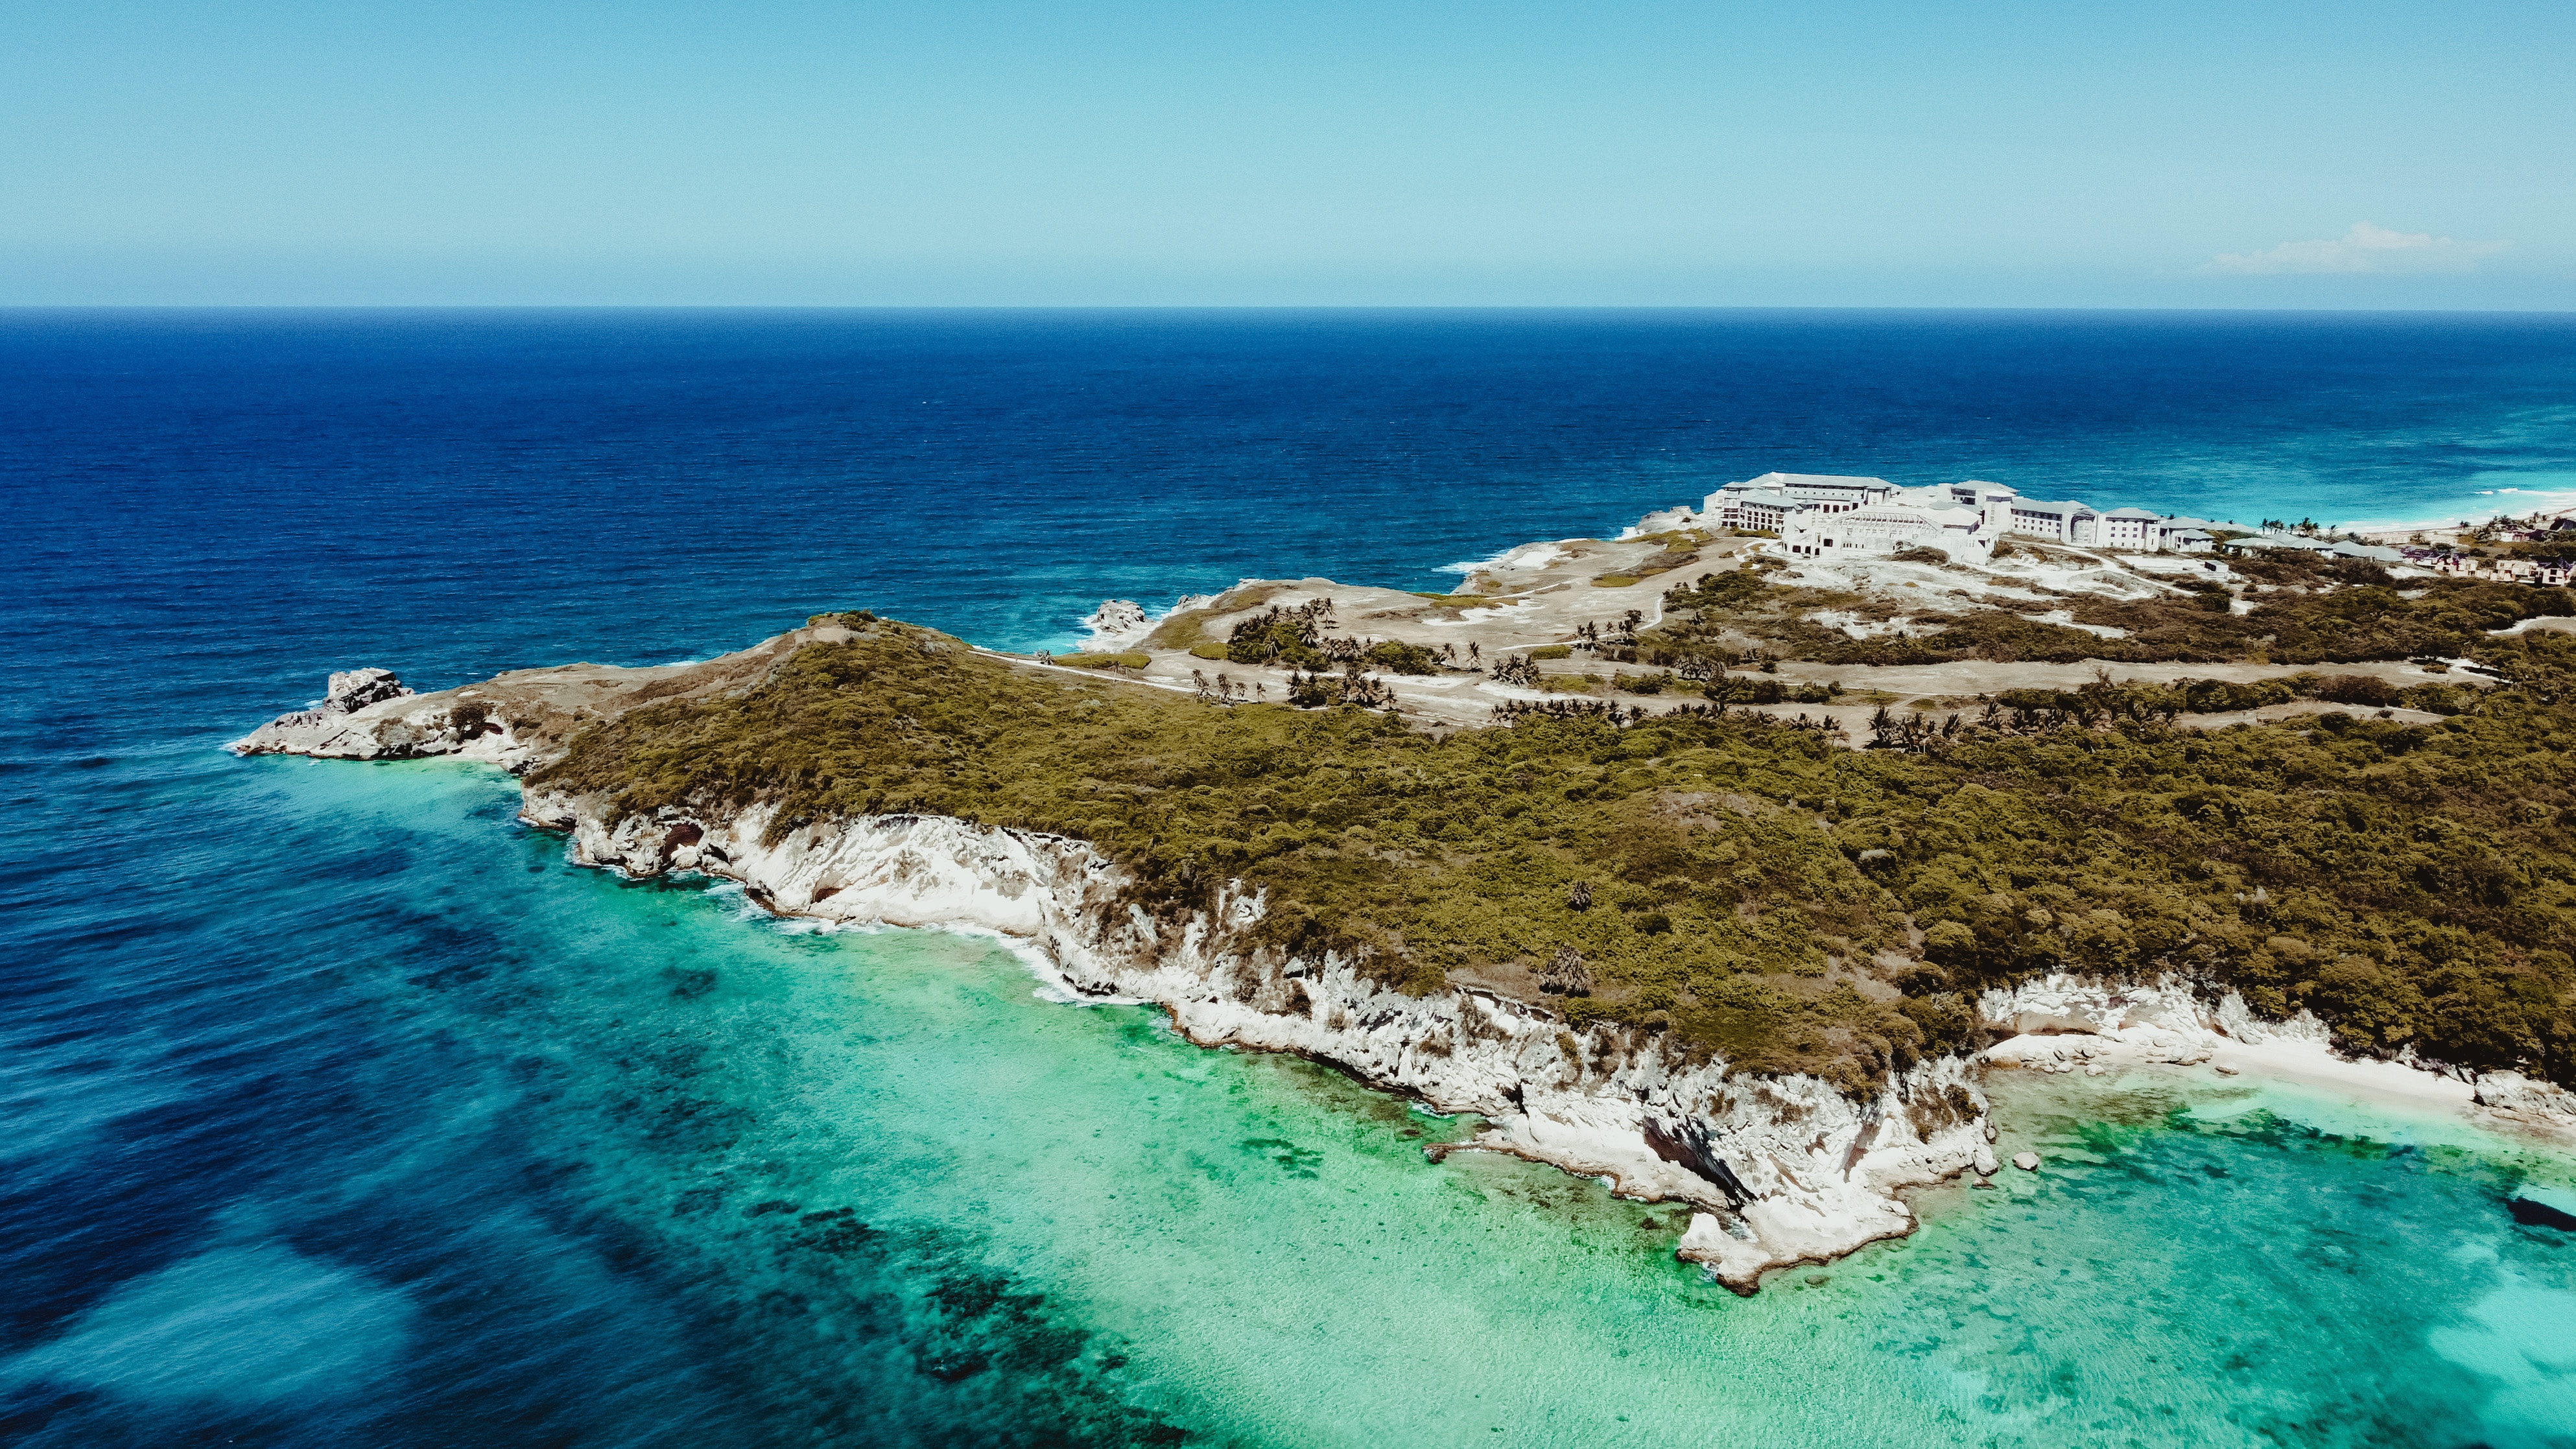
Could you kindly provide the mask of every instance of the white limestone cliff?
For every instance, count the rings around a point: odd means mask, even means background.
[[[1307,1054],[1447,1112],[1477,1112],[1489,1125],[1471,1144],[1602,1177],[1630,1197],[1688,1202],[1698,1209],[1679,1251],[1743,1293],[1769,1268],[1840,1255],[1915,1225],[1900,1191],[1966,1170],[1986,1151],[1982,1098],[1961,1058],[1924,1063],[1857,1103],[1815,1078],[1730,1076],[1722,1062],[1689,1063],[1668,1052],[1661,1036],[1609,1025],[1573,1032],[1547,1009],[1458,988],[1413,998],[1378,985],[1338,952],[1308,960],[1255,940],[1265,906],[1260,896],[1230,888],[1212,910],[1160,918],[1123,899],[1124,870],[1082,841],[937,817],[877,817],[799,826],[770,843],[767,806],[727,816],[668,810],[607,825],[596,801],[531,790],[523,814],[533,824],[569,832],[576,859],[639,877],[690,868],[738,880],[768,909],[833,921],[984,928],[1024,941],[1052,980],[1077,996],[1155,1001],[1192,1041]]]
[[[1985,1052],[1987,1060],[2062,1072],[2098,1057],[2148,1060],[2177,1065],[2203,1064],[2221,1047],[2298,1042],[2325,1051],[2330,1037],[2326,1026],[2305,1010],[2285,1022],[2260,1022],[2237,993],[2229,992],[2212,1003],[2185,983],[2171,977],[2152,984],[2111,982],[2061,973],[1981,994],[1978,1013],[2006,1038]]]

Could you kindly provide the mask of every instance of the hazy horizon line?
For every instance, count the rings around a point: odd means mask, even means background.
[[[1142,313],[1146,312],[1263,313],[1886,313],[2382,317],[2399,316],[2576,317],[2576,308],[2389,306],[2212,306],[2178,307],[2103,305],[1744,303],[1088,303],[501,302],[0,302],[0,313],[146,312],[669,312]]]

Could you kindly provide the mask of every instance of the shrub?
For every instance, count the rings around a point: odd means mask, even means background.
[[[1372,644],[1362,656],[1363,662],[1372,667],[1397,674],[1421,676],[1436,673],[1440,665],[1432,651],[1422,646],[1390,640]]]
[[[2400,691],[2398,687],[2378,677],[2365,675],[2339,675],[2320,680],[2313,696],[2330,702],[2371,707],[2384,707],[2397,703]]]
[[[1079,653],[1054,656],[1054,664],[1079,668],[1109,668],[1114,667],[1141,670],[1151,665],[1151,657],[1144,652],[1130,651],[1115,653]]]
[[[1283,664],[1293,668],[1318,669],[1330,662],[1321,645],[1317,611],[1310,609],[1286,610],[1274,607],[1236,623],[1226,647],[1226,657],[1232,662],[1244,664]]]
[[[1537,647],[1527,651],[1527,657],[1536,660],[1561,660],[1570,658],[1572,653],[1571,645],[1550,645]]]

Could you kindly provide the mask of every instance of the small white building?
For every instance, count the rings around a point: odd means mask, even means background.
[[[2088,505],[2074,501],[2047,501],[2016,497],[2010,504],[2010,532],[2080,547],[2094,546],[2098,543],[2100,515]]]
[[[1783,492],[1767,491],[1722,492],[1710,497],[1711,509],[1707,516],[1714,518],[1718,526],[1773,532],[1779,532],[1790,514],[1806,506]]]
[[[2011,530],[2011,506],[2020,496],[2017,490],[2004,485],[1982,480],[1968,480],[1948,486],[1946,491],[1950,500],[1958,505],[1975,509],[1985,515],[1987,529],[1997,537]]]
[[[2178,516],[2167,516],[2158,521],[2156,551],[2184,553],[2208,553],[2216,548],[2216,535],[2220,525],[2208,520]]]
[[[2160,550],[2162,537],[2162,518],[2151,511],[2125,506],[2100,515],[2100,543],[2107,548],[2152,552]]]

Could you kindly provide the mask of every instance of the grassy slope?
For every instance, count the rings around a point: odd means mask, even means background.
[[[1937,758],[1829,749],[1812,736],[1733,719],[1668,718],[1619,731],[1596,720],[1535,721],[1432,739],[1382,715],[1209,703],[978,658],[931,632],[880,621],[853,643],[807,646],[746,696],[648,707],[587,734],[537,782],[613,794],[619,809],[776,799],[790,821],[913,810],[1080,835],[1134,868],[1150,905],[1186,907],[1232,876],[1269,888],[1275,908],[1259,932],[1276,945],[1366,947],[1371,970],[1407,990],[1433,989],[1454,969],[1509,978],[1573,948],[1598,982],[1569,1012],[1658,1026],[1751,1070],[1811,1070],[1850,1087],[1967,1036],[1966,993],[2040,970],[2179,971],[2241,988],[2267,1013],[2313,1006],[2353,1043],[2576,1077],[2569,946],[2575,932],[2576,694],[2559,696],[2576,644],[2556,635],[2492,646],[2502,663],[2533,680],[2434,728],[2351,721],[2201,734],[2142,724],[2003,739],[1971,732]]]

